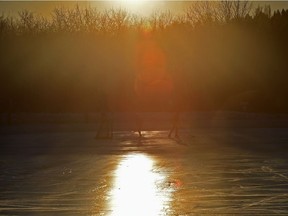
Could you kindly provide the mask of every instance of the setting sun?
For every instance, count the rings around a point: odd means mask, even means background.
[[[150,9],[147,8],[147,5],[148,1],[146,0],[119,0],[119,5],[121,8],[125,8],[128,11],[132,13],[139,14],[147,14]],[[149,4],[151,7],[151,2]],[[154,5],[153,3],[152,5]]]
[[[120,0],[121,4],[125,6],[130,8],[133,7],[131,8],[135,7],[138,7],[142,5],[144,5],[142,4],[146,1],[144,0]]]
[[[144,0],[123,0],[121,1],[126,2],[132,4],[138,4],[142,2],[144,2]]]

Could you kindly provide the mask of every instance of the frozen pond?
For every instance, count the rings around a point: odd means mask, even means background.
[[[238,215],[288,215],[288,161],[286,152],[265,148],[275,142],[282,142],[282,147],[286,142],[288,129],[250,129],[229,131],[217,129],[201,129],[182,132],[182,140],[168,139],[166,131],[145,131],[143,139],[138,139],[136,135],[131,132],[117,132],[113,140],[93,140],[94,132],[19,134],[7,134],[1,137],[0,184],[0,215],[97,215],[120,216],[193,215],[223,215],[227,214]],[[249,145],[259,145],[256,149]]]

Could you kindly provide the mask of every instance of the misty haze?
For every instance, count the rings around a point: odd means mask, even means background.
[[[286,2],[270,2],[228,1],[155,2],[131,0],[114,2],[46,2],[0,2],[5,8],[0,17],[0,215],[111,215],[115,216],[202,215],[252,215],[288,215],[288,181],[287,157],[288,125],[288,72],[288,11]]]

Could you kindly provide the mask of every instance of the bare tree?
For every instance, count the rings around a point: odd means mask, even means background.
[[[117,34],[123,31],[129,26],[129,22],[130,18],[129,13],[125,10],[120,9],[116,10],[114,9],[110,9],[112,10],[107,11],[106,15],[108,16],[110,32],[116,33]]]
[[[233,12],[232,8],[233,6],[233,2],[229,0],[224,0],[220,2],[219,10],[220,14],[220,19],[226,22],[230,21],[231,20],[233,16]]]
[[[18,12],[19,20],[18,30],[21,32],[30,32],[32,33],[36,26],[35,17],[34,13],[30,11],[26,10],[21,10],[23,11]]]
[[[96,8],[95,8],[88,7],[84,9],[84,17],[83,15],[84,22],[86,26],[86,30],[89,32],[95,32],[99,31],[99,22],[101,14]]]
[[[154,12],[149,19],[150,26],[151,26],[153,30],[161,30],[165,29],[165,28],[173,23],[175,19],[175,16],[170,12],[172,11],[167,11],[165,12],[161,12],[163,13],[158,12]]]
[[[187,22],[194,26],[196,24],[202,24],[211,22],[218,21],[218,2],[204,1],[200,1],[202,2],[192,2],[190,6],[186,9],[185,14]]]
[[[193,25],[198,24],[202,24],[212,22],[227,22],[233,19],[237,19],[242,18],[249,14],[251,10],[252,4],[250,1],[244,0],[243,1],[239,0],[232,1],[228,0],[224,0],[222,1],[210,1],[192,2],[185,12],[186,18],[189,23]]]
[[[3,13],[0,17],[0,35],[2,35],[15,31],[15,22],[13,17],[9,17],[4,15]]]
[[[252,6],[252,3],[250,1],[246,0],[242,1],[238,0],[237,1],[233,1],[232,4],[233,18],[236,19],[242,18],[249,14],[251,10]]]

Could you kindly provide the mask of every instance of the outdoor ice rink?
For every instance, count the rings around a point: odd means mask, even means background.
[[[56,131],[50,130],[32,132],[26,131],[21,133],[12,129],[2,130],[1,140],[0,181],[0,215],[107,215],[111,216],[206,215],[288,215],[288,162],[286,149],[288,138],[288,129],[283,127],[250,127],[242,128],[232,127],[228,128],[214,127],[194,127],[182,129],[180,133],[181,139],[168,139],[168,130],[148,130],[143,132],[144,137],[140,139],[135,132],[124,130],[115,132],[112,140],[95,140],[93,126],[83,125],[80,129],[75,126]]]

